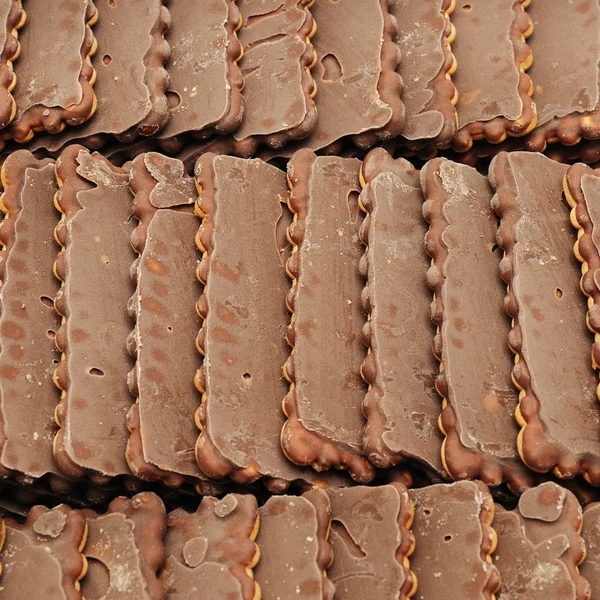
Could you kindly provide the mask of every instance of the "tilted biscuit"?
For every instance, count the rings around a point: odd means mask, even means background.
[[[499,275],[500,258],[496,242],[497,220],[491,206],[492,191],[487,179],[473,168],[444,159],[433,159],[421,169],[421,181],[425,198],[423,214],[429,225],[424,247],[432,260],[426,279],[434,294],[429,314],[438,329],[433,343],[433,351],[440,364],[436,387],[443,400],[439,423],[445,438],[442,449],[444,466],[453,479],[480,479],[489,485],[496,486],[504,482],[517,494],[533,485],[531,474],[519,458],[517,447],[518,426],[513,416],[519,399],[511,381],[512,356],[505,342],[510,326],[503,305],[505,287]]]
[[[30,600],[47,600],[51,598],[63,598],[67,600],[82,600],[80,581],[87,571],[87,562],[82,553],[87,537],[87,524],[84,514],[78,510],[72,510],[67,506],[62,504],[50,510],[43,506],[35,506],[29,510],[25,523],[20,525],[11,519],[5,519],[6,529],[6,539],[0,555],[0,562],[4,565],[0,581],[0,594],[7,598],[26,598]]]
[[[484,139],[494,144],[503,142],[508,136],[523,136],[533,130],[537,121],[536,106],[531,97],[533,86],[531,79],[525,72],[532,63],[532,53],[525,39],[534,31],[532,23],[525,9],[531,0],[474,0],[470,3],[461,5],[452,13],[451,20],[456,28],[456,39],[451,48],[459,65],[453,77],[459,96],[456,106],[458,117],[458,130],[452,143],[454,149],[461,152],[469,150],[475,141]]]
[[[405,600],[413,596],[417,589],[417,578],[411,570],[409,559],[415,549],[415,537],[411,531],[414,515],[414,506],[405,487],[400,482],[371,487],[363,486],[327,491],[331,501],[332,520],[330,541],[333,551],[333,561],[328,570],[328,575],[335,586],[335,597],[349,600],[371,598],[382,600]]]
[[[361,295],[364,285],[358,267],[363,248],[358,236],[362,219],[358,203],[360,160],[335,157],[317,157],[309,148],[296,153],[288,163],[289,207],[295,215],[286,235],[294,247],[287,263],[287,271],[293,283],[285,301],[292,315],[286,336],[293,351],[284,366],[284,375],[291,385],[282,405],[287,418],[281,433],[281,443],[287,457],[298,465],[310,465],[320,471],[334,467],[348,470],[356,481],[367,484],[375,475],[374,467],[361,452],[364,419],[361,410],[365,389],[360,376],[360,367],[365,357],[361,336],[364,318],[361,308]]]
[[[182,600],[197,596],[205,596],[209,598],[227,598],[228,594],[242,600],[260,600],[261,595],[260,588],[253,578],[253,569],[259,560],[260,552],[255,542],[259,529],[259,512],[255,496],[229,494],[223,498],[204,497],[196,513],[189,513],[182,509],[177,509],[169,513],[165,539],[166,561],[160,577],[165,587],[169,599]]]
[[[597,395],[598,380],[587,357],[591,342],[586,326],[586,303],[579,289],[580,267],[573,253],[574,231],[569,221],[569,212],[562,198],[563,179],[568,167],[539,154],[526,152],[513,152],[499,154],[491,163],[489,177],[495,193],[491,204],[501,221],[496,240],[505,253],[500,265],[501,276],[508,286],[504,307],[513,321],[507,342],[515,355],[512,379],[519,392],[519,404],[515,414],[521,430],[517,439],[519,454],[530,469],[540,472],[553,471],[558,477],[569,479],[580,473],[593,485],[600,486],[600,439],[598,435],[600,412]],[[569,408],[568,420],[564,417],[567,404]]]
[[[193,2],[170,2],[171,23],[167,37],[171,47],[171,53],[167,68],[169,79],[167,98],[169,102],[169,119],[160,133],[161,146],[170,153],[181,148],[187,137],[204,139],[215,133],[221,135],[230,133],[240,126],[244,112],[244,101],[242,95],[243,79],[238,63],[244,53],[236,33],[242,24],[239,11],[234,0],[202,0]]]
[[[83,596],[88,599],[113,597],[122,600],[164,600],[166,593],[164,586],[157,576],[158,571],[163,565],[165,554],[163,539],[166,531],[167,517],[164,505],[160,498],[152,492],[142,492],[131,498],[119,497],[113,500],[104,514],[97,514],[90,510],[85,511],[88,528],[88,536],[82,552],[88,562],[87,572],[81,583]]]
[[[591,592],[590,585],[578,571],[577,567],[584,559],[586,554],[584,542],[580,535],[583,521],[581,507],[573,494],[556,483],[547,482],[524,492],[514,510],[508,511],[497,505],[493,525],[498,537],[498,543],[493,555],[493,562],[500,572],[501,582],[498,599],[509,598],[513,600],[541,600],[554,597],[566,600],[589,600]]]
[[[418,598],[443,598],[447,600],[478,600],[482,598],[494,600],[500,584],[499,572],[492,562],[492,555],[497,545],[497,536],[492,526],[494,515],[494,503],[486,486],[480,481],[463,481],[450,484],[441,484],[408,491],[414,505],[414,518],[412,529],[416,542],[415,551],[411,558],[411,568],[418,580]]]
[[[91,28],[98,19],[98,12],[93,0],[79,0],[75,3],[68,0],[48,0],[42,3],[30,3],[27,8],[27,24],[21,35],[22,51],[16,70],[18,81],[13,93],[17,108],[15,118],[2,134],[5,139],[13,138],[20,143],[29,142],[36,132],[45,131],[52,134],[60,133],[67,125],[80,125],[91,117],[97,109],[97,103],[93,88],[96,78],[96,74],[91,62],[91,56],[96,52],[97,43]]]
[[[129,241],[134,227],[128,172],[112,165],[98,153],[92,154],[80,146],[72,145],[62,152],[56,163],[56,175],[59,188],[55,197],[55,206],[63,215],[54,234],[62,248],[54,265],[54,273],[63,284],[55,297],[55,308],[64,320],[56,336],[57,347],[62,353],[62,358],[54,373],[54,382],[61,391],[61,400],[55,412],[55,419],[60,428],[54,440],[54,455],[60,469],[67,477],[78,478],[88,474],[104,484],[111,477],[130,473],[125,457],[127,441],[126,414],[133,402],[127,386],[127,375],[133,366],[125,344],[132,327],[126,304],[134,291],[129,272],[135,256]]]
[[[361,366],[361,375],[370,387],[361,408],[367,420],[363,435],[363,451],[373,464],[385,468],[400,463],[415,463],[437,477],[446,477],[441,458],[442,436],[436,424],[441,405],[434,387],[438,366],[431,350],[434,331],[428,315],[430,292],[425,281],[429,260],[422,246],[427,227],[422,217],[423,198],[418,173],[412,165],[403,159],[394,160],[384,149],[377,148],[369,152],[362,164],[360,180],[363,187],[359,199],[359,206],[366,214],[359,233],[361,240],[366,247],[359,264],[360,271],[366,282],[361,298],[363,310],[370,316],[362,331],[362,338],[369,351]]]

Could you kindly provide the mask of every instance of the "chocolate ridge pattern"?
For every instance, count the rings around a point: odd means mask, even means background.
[[[130,170],[130,189],[133,196],[133,216],[139,221],[131,236],[131,244],[137,256],[131,267],[131,276],[136,289],[128,304],[128,311],[132,319],[136,323],[127,341],[127,347],[130,355],[137,363],[128,375],[128,387],[135,401],[128,412],[126,423],[130,434],[126,450],[126,459],[129,467],[134,475],[145,481],[155,482],[160,481],[169,487],[180,487],[185,483],[194,483],[193,479],[184,475],[167,471],[145,460],[140,427],[139,398],[137,375],[138,346],[136,341],[138,337],[137,311],[139,294],[139,266],[146,241],[147,231],[153,216],[159,210],[151,203],[150,196],[157,183],[145,166],[143,158],[146,154],[142,154],[132,162]]]
[[[80,466],[73,462],[66,451],[63,425],[68,409],[66,398],[66,392],[69,386],[69,376],[66,358],[69,352],[66,327],[69,311],[64,292],[64,285],[68,267],[66,263],[65,251],[67,243],[67,224],[81,208],[77,198],[78,193],[92,189],[95,184],[87,181],[77,173],[78,163],[77,158],[80,151],[90,152],[82,146],[74,144],[65,149],[57,159],[55,165],[56,180],[59,188],[54,197],[55,206],[62,216],[55,229],[55,239],[61,247],[53,268],[54,275],[62,283],[54,302],[56,312],[62,317],[61,325],[55,336],[56,347],[61,354],[61,360],[53,375],[53,381],[61,392],[61,398],[55,410],[55,420],[59,428],[54,438],[54,457],[61,471],[70,478],[76,479],[81,478],[88,474],[95,483],[102,485],[110,481],[111,477],[97,473]],[[125,171],[113,165],[99,154],[94,152],[93,157],[101,159],[114,173],[125,174]]]
[[[430,308],[430,318],[436,326],[436,333],[432,346],[433,354],[439,362],[440,369],[436,381],[436,389],[442,399],[442,409],[438,422],[440,430],[445,436],[442,446],[442,461],[445,469],[453,479],[479,479],[493,487],[505,482],[512,491],[519,492],[532,486],[533,481],[527,469],[517,458],[511,459],[495,458],[476,448],[468,448],[464,445],[456,428],[457,420],[455,410],[448,400],[448,384],[444,368],[442,352],[444,341],[442,334],[442,326],[446,317],[442,293],[445,283],[445,262],[448,256],[448,250],[443,241],[444,232],[449,224],[444,213],[444,206],[448,199],[440,175],[440,167],[447,159],[440,158],[429,162],[421,172],[425,201],[423,207],[423,214],[430,227],[425,239],[425,250],[433,261],[427,273],[427,282],[433,292],[433,299]]]
[[[587,328],[594,334],[594,342],[592,346],[592,365],[594,369],[600,369],[600,289],[596,283],[596,277],[600,275],[600,256],[593,240],[594,225],[588,212],[582,186],[582,179],[585,175],[600,177],[600,170],[595,170],[585,164],[579,163],[570,167],[566,173],[563,184],[564,195],[571,209],[570,216],[570,221],[577,231],[577,239],[574,245],[574,254],[581,264],[582,275],[580,281],[580,289],[587,298],[588,310],[586,317]],[[598,391],[600,398],[600,387]]]
[[[515,416],[520,429],[517,440],[517,447],[522,460],[532,471],[539,472],[553,471],[556,476],[560,478],[573,471],[582,473],[587,481],[593,485],[600,485],[600,458],[583,454],[576,455],[563,445],[547,437],[544,425],[539,416],[540,402],[533,390],[528,366],[522,354],[523,341],[518,320],[520,308],[517,298],[511,288],[514,271],[514,252],[517,242],[516,227],[522,215],[517,198],[515,176],[510,172],[510,153],[501,153],[492,160],[489,172],[489,179],[495,193],[492,199],[492,208],[501,220],[497,234],[497,243],[505,252],[500,264],[500,275],[508,287],[504,303],[506,311],[512,320],[511,329],[508,335],[508,344],[514,355],[514,364],[512,374],[513,383],[519,392],[519,403],[515,412]]]
[[[381,101],[387,104],[392,111],[391,117],[386,125],[376,130],[367,131],[351,136],[353,143],[360,148],[367,149],[379,141],[391,139],[400,135],[405,121],[405,108],[401,98],[404,86],[401,76],[397,72],[401,59],[401,53],[397,43],[397,19],[388,11],[392,0],[379,0],[384,23],[383,24],[381,55],[381,69],[378,81],[377,88]],[[332,147],[338,143],[333,142]]]
[[[243,58],[244,50],[237,37],[237,33],[242,26],[242,19],[235,0],[226,0],[228,8],[228,18],[224,26],[227,33],[228,81],[230,87],[229,106],[227,112],[216,122],[200,131],[192,131],[192,136],[197,139],[206,139],[214,134],[225,135],[232,133],[239,127],[242,121],[245,108],[243,95],[244,79],[238,63]],[[170,154],[178,153],[183,148],[186,136],[184,132],[172,137],[158,140],[160,147]]]
[[[387,484],[395,489],[398,494],[400,502],[400,507],[398,515],[398,524],[401,535],[401,541],[395,552],[396,561],[401,565],[404,571],[404,583],[399,592],[399,600],[408,599],[414,596],[418,588],[418,582],[416,574],[410,570],[410,556],[414,553],[416,546],[416,540],[411,528],[414,520],[415,512],[414,504],[408,493],[407,489],[402,483],[396,482],[391,482]]]
[[[67,125],[80,125],[86,121],[95,113],[97,106],[97,99],[93,89],[96,78],[96,72],[92,65],[91,58],[97,50],[97,42],[93,34],[92,27],[98,19],[98,11],[92,0],[87,0],[85,16],[85,33],[80,52],[82,64],[79,80],[82,93],[81,101],[77,104],[66,107],[48,106],[37,104],[29,108],[18,120],[11,123],[4,134],[4,139],[14,138],[18,143],[25,143],[31,140],[36,132],[45,131],[52,134],[56,134],[64,130]]]
[[[498,540],[497,532],[493,528],[493,522],[495,510],[495,505],[487,487],[483,482],[479,481],[472,482],[478,487],[482,497],[482,508],[479,516],[482,532],[481,557],[483,561],[490,565],[490,570],[489,577],[484,590],[489,596],[490,600],[496,600],[496,592],[499,590],[501,582],[499,572],[493,564],[493,554],[497,546]]]
[[[516,67],[520,73],[518,88],[523,107],[521,116],[516,121],[500,116],[487,121],[479,121],[468,124],[458,130],[452,142],[452,148],[458,152],[466,152],[473,146],[473,142],[484,139],[493,144],[502,143],[508,136],[519,137],[529,134],[537,124],[537,114],[535,104],[531,97],[533,93],[533,84],[530,77],[526,72],[532,64],[533,56],[531,49],[526,41],[533,31],[533,22],[525,10],[532,0],[513,0],[513,10],[515,14],[509,35],[512,42]]]
[[[333,466],[349,471],[353,479],[360,483],[368,483],[375,477],[374,466],[363,456],[344,444],[337,444],[304,427],[299,418],[295,390],[294,348],[295,342],[295,322],[294,307],[301,264],[298,250],[304,242],[308,196],[308,184],[312,167],[317,158],[311,150],[306,149],[296,152],[288,164],[288,182],[290,189],[288,205],[294,216],[292,224],[287,230],[288,241],[292,244],[292,253],[286,264],[286,271],[293,283],[286,299],[286,305],[292,316],[285,335],[292,351],[283,368],[283,373],[290,386],[290,390],[283,400],[283,410],[287,418],[281,433],[281,446],[288,459],[297,464],[309,464],[317,471],[327,470]]]
[[[11,7],[7,18],[6,27],[6,41],[0,53],[0,106],[6,107],[6,111],[0,112],[0,127],[6,127],[15,117],[17,108],[16,103],[11,93],[14,89],[18,80],[13,70],[13,62],[17,60],[21,50],[18,38],[18,30],[23,27],[26,21],[26,14],[22,7],[21,0],[11,0]]]
[[[449,147],[458,127],[458,118],[455,106],[459,97],[456,87],[452,81],[452,75],[456,72],[457,62],[450,46],[456,38],[456,30],[450,19],[450,15],[454,12],[456,5],[456,0],[443,0],[443,4],[441,9],[445,16],[446,26],[442,36],[442,49],[444,56],[443,65],[436,77],[428,84],[433,91],[433,97],[430,103],[424,108],[422,112],[433,111],[440,112],[443,116],[444,124],[439,134],[434,138],[423,141],[415,140],[405,140],[406,147],[410,150],[419,152],[419,157],[425,160],[434,156],[438,148],[445,148]]]

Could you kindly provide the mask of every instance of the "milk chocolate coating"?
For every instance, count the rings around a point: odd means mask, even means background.
[[[297,152],[288,164],[288,176],[291,187],[288,203],[295,219],[288,229],[288,238],[295,248],[287,263],[287,270],[293,282],[286,301],[293,317],[285,335],[294,350],[283,371],[291,385],[283,405],[287,419],[281,434],[281,443],[286,454],[295,464],[311,465],[319,471],[333,466],[348,470],[354,479],[362,483],[370,481],[374,475],[374,468],[361,453],[364,419],[360,411],[366,390],[360,377],[360,366],[366,355],[360,334],[365,319],[361,309],[361,295],[363,284],[358,268],[362,247],[358,235],[362,219],[358,204],[360,161],[333,157],[317,157],[308,149]]]
[[[432,348],[440,363],[440,373],[436,380],[436,387],[444,401],[440,425],[446,436],[443,448],[444,465],[454,479],[479,479],[492,486],[506,481],[512,490],[519,493],[533,484],[532,476],[519,458],[517,447],[518,426],[514,418],[519,397],[511,381],[512,358],[505,341],[510,325],[502,306],[506,287],[499,275],[500,258],[496,241],[497,221],[490,204],[492,192],[487,179],[471,167],[454,163],[446,159],[435,159],[426,164],[421,173],[421,180],[426,201],[422,211],[430,226],[425,242],[426,251],[432,258],[432,264],[427,273],[427,280],[435,295],[429,312],[438,329]]]
[[[559,141],[570,146],[579,142],[581,138],[594,139],[600,137],[600,100],[599,83],[600,43],[600,5],[592,0],[577,0],[573,2],[556,2],[546,3],[532,2],[528,10],[534,26],[534,33],[529,42],[535,58],[529,73],[534,83],[534,98],[538,113],[538,125],[527,139],[528,150],[544,151],[546,144]]]
[[[163,600],[166,596],[164,585],[157,577],[157,571],[163,565],[165,551],[162,540],[166,531],[167,518],[165,508],[160,498],[152,492],[143,492],[130,499],[121,496],[111,502],[106,513],[102,515],[97,515],[89,511],[87,515],[88,537],[83,552],[88,562],[88,570],[82,582],[82,593],[86,600],[98,600],[112,598],[123,600]]]
[[[453,142],[453,147],[459,151],[467,151],[472,145],[474,140],[485,139],[492,143],[501,143],[508,135],[520,136],[529,132],[535,125],[536,118],[535,105],[531,99],[532,86],[530,77],[524,72],[531,63],[532,53],[524,38],[532,32],[531,18],[523,11],[527,0],[475,0],[466,4],[459,5],[450,17],[457,33],[452,49],[459,66],[453,77],[459,96],[456,106],[459,130]]]
[[[363,412],[368,420],[363,437],[364,451],[374,465],[388,467],[409,459],[439,474],[446,475],[441,460],[442,437],[437,424],[440,408],[440,401],[434,386],[438,366],[431,351],[433,330],[428,313],[430,295],[425,276],[430,261],[423,249],[423,239],[427,228],[422,216],[423,197],[417,172],[411,164],[402,159],[394,160],[384,149],[373,149],[362,164],[362,179],[365,185],[360,197],[360,205],[367,214],[360,231],[361,240],[367,248],[360,262],[360,269],[367,282],[362,295],[363,309],[371,316],[363,329],[363,341],[370,350],[361,367],[362,376],[370,387],[363,403]]]
[[[202,478],[193,452],[198,432],[194,424],[194,413],[201,399],[192,382],[200,361],[195,346],[195,334],[200,322],[195,312],[195,306],[200,290],[194,274],[199,257],[194,244],[198,222],[191,210],[197,195],[193,178],[187,176],[180,161],[154,153],[145,153],[134,159],[130,172],[130,187],[135,196],[133,213],[140,222],[132,235],[132,245],[139,255],[131,269],[137,287],[128,307],[137,324],[128,341],[130,352],[137,362],[130,375],[129,386],[137,401],[128,413],[128,427],[131,433],[127,449],[127,459],[132,472],[142,479],[152,481],[160,480],[169,485],[181,485],[187,477]],[[173,210],[187,207],[187,212]]]
[[[577,566],[585,557],[585,545],[579,534],[582,521],[581,507],[573,494],[555,483],[549,482],[525,491],[519,500],[518,507],[511,511],[506,511],[498,505],[493,525],[498,537],[498,544],[493,556],[493,563],[500,571],[501,583],[498,597],[514,600],[542,600],[555,597],[567,600],[587,600],[590,596],[590,584],[578,573]]]
[[[286,496],[273,496],[259,509],[260,519],[260,529],[256,541],[261,553],[261,557],[254,571],[256,580],[260,587],[263,598],[292,598],[298,596],[307,600],[332,600],[334,596],[334,586],[327,578],[325,570],[331,563],[333,556],[331,548],[327,541],[331,522],[331,507],[329,497],[325,491],[316,489],[305,493],[302,497]]]
[[[457,117],[454,105],[457,99],[457,91],[450,77],[457,68],[450,46],[456,34],[448,16],[454,5],[453,0],[428,0],[417,2],[409,0],[396,0],[390,7],[390,12],[396,19],[398,27],[398,38],[397,42],[401,52],[401,60],[398,71],[404,85],[402,99],[405,109],[405,122],[401,132],[402,136],[414,143],[407,144],[412,148],[417,148],[423,145],[447,146],[457,130]]]
[[[592,347],[592,364],[595,369],[600,368],[600,282],[600,236],[596,227],[600,222],[600,209],[597,205],[597,198],[600,191],[600,171],[594,170],[583,164],[577,164],[570,167],[565,176],[564,183],[564,192],[565,198],[572,209],[571,214],[571,224],[576,227],[578,233],[574,248],[575,255],[582,264],[582,276],[580,282],[580,289],[588,298],[587,326],[594,334],[594,343]]]
[[[64,504],[50,510],[42,506],[36,506],[31,509],[24,524],[20,525],[6,518],[6,539],[0,557],[3,568],[0,584],[0,595],[7,598],[35,600],[61,599],[68,600],[81,600],[82,596],[79,587],[79,579],[84,575],[86,566],[81,552],[87,535],[86,519],[81,511],[72,510]]]
[[[243,79],[237,63],[243,50],[235,35],[240,23],[240,14],[233,0],[202,0],[192,2],[171,2],[169,6],[171,21],[168,36],[171,52],[167,67],[169,82],[167,96],[170,100],[169,121],[160,133],[161,139],[170,138],[192,131],[197,136],[206,137],[212,133],[227,134],[239,127],[245,109],[241,91]],[[175,145],[182,143],[172,140]]]
[[[21,4],[21,0],[3,0],[0,4],[0,128],[6,127],[16,115],[17,107],[12,92],[16,84],[16,77],[13,70],[13,63],[18,57],[20,53],[20,45],[17,38],[19,29],[23,26],[26,17]],[[0,141],[0,146],[4,142]]]
[[[316,89],[310,70],[317,59],[310,41],[316,27],[308,7],[312,2],[308,0],[270,0],[266,3],[261,0],[238,0],[237,4],[242,15],[243,25],[238,34],[245,53],[239,64],[244,78],[245,111],[241,126],[233,135],[240,148],[239,152],[244,155],[252,155],[260,141],[278,149],[289,141],[304,138],[314,129],[316,122],[316,108],[313,99]]]
[[[18,81],[13,93],[17,108],[15,117],[4,136],[12,137],[19,142],[29,141],[36,131],[43,130],[53,134],[59,133],[67,125],[79,125],[88,119],[96,110],[96,101],[92,86],[96,76],[89,57],[95,52],[96,43],[90,26],[96,21],[98,14],[93,0],[48,0],[42,3],[30,3],[27,9],[27,25],[21,35],[22,52],[16,70]]]
[[[196,457],[202,470],[207,476],[217,479],[229,477],[240,483],[248,483],[264,476],[289,482],[298,479],[315,482],[322,478],[307,469],[299,469],[288,461],[282,451],[279,440],[284,418],[280,405],[288,389],[280,369],[290,354],[283,334],[290,319],[284,302],[290,284],[285,273],[285,262],[290,252],[285,230],[292,217],[286,206],[287,190],[285,173],[259,160],[247,160],[205,153],[196,164],[195,178],[200,192],[197,209],[205,218],[196,239],[204,256],[198,270],[198,278],[206,284],[197,306],[198,313],[204,321],[197,340],[198,349],[204,356],[204,362],[196,377],[196,385],[204,395],[196,419],[202,430],[196,448]],[[240,206],[245,219],[240,222]]]
[[[415,539],[410,530],[413,516],[413,506],[406,489],[402,484],[395,483],[374,487],[361,486],[340,490],[327,490],[331,501],[332,521],[330,540],[335,558],[327,573],[336,588],[336,598],[353,599],[375,598],[383,600],[407,599],[414,594],[417,584],[416,578],[408,566],[408,558],[414,550]]]
[[[418,579],[418,589],[415,599],[424,600],[439,598],[450,600],[478,600],[482,598],[492,599],[500,584],[499,571],[487,560],[496,547],[496,536],[491,526],[494,513],[494,504],[486,487],[482,482],[464,481],[451,484],[441,484],[408,491],[414,505],[414,519],[412,529],[416,542],[416,549],[411,558],[411,568]]]
[[[168,514],[167,531],[164,541],[167,559],[160,577],[167,591],[168,598],[185,599],[192,597],[194,593],[211,598],[231,598],[235,600],[253,600],[261,592],[251,575],[251,570],[258,560],[259,552],[254,540],[258,531],[258,507],[254,496],[229,494],[221,500],[211,497],[204,497],[196,513],[188,513],[182,509],[177,509]],[[223,595],[227,591],[231,596]]]
[[[59,286],[52,274],[52,268],[58,248],[52,237],[58,218],[53,203],[53,196],[57,188],[54,176],[54,164],[48,159],[38,161],[27,150],[20,150],[11,154],[2,167],[3,192],[2,209],[6,214],[0,226],[0,243],[4,246],[0,258],[0,314],[0,419],[2,424],[0,462],[5,469],[15,471],[29,477],[37,478],[47,473],[59,473],[52,454],[52,443],[56,428],[53,419],[53,413],[60,397],[52,381],[52,374],[60,356],[56,350],[53,338],[61,322],[53,309],[53,300]]]
[[[44,147],[51,151],[59,150],[69,142],[78,140],[92,148],[100,148],[106,141],[107,134],[115,135],[122,142],[130,141],[138,135],[154,135],[166,122],[169,115],[166,94],[169,78],[163,66],[169,56],[170,48],[164,36],[170,25],[170,15],[162,0],[95,0],[101,17],[94,28],[99,50],[94,57],[94,65],[97,71],[97,80],[94,90],[97,96],[98,107],[94,117],[84,125],[54,138],[46,138],[34,143],[34,147]]]
[[[593,598],[597,595],[600,590],[600,502],[595,502],[587,505],[583,512],[583,528],[581,533],[585,544],[586,552],[586,556],[584,561],[579,568],[581,574],[589,583],[591,587]]]
[[[57,346],[64,355],[54,374],[55,384],[64,392],[56,412],[57,422],[61,428],[55,439],[55,457],[61,470],[69,477],[80,477],[86,472],[107,476],[129,473],[125,453],[128,436],[124,418],[132,402],[127,385],[127,375],[133,366],[127,351],[127,337],[131,330],[131,322],[127,312],[127,303],[133,292],[129,271],[135,256],[130,245],[130,238],[133,227],[131,197],[127,172],[112,165],[98,154],[91,154],[80,146],[69,146],[57,160],[56,170],[60,188],[55,203],[64,215],[54,234],[64,250],[60,252],[55,265],[55,275],[64,282],[55,299],[56,311],[66,318],[56,337]]]
[[[496,237],[505,254],[500,265],[501,276],[509,286],[504,305],[514,324],[509,336],[509,344],[516,356],[512,379],[521,392],[516,417],[521,429],[518,440],[519,453],[529,467],[540,472],[553,470],[558,477],[571,478],[581,472],[592,485],[600,485],[600,410],[596,393],[598,382],[590,364],[588,352],[592,341],[586,329],[586,304],[579,288],[580,268],[573,252],[574,230],[569,221],[569,214],[561,195],[563,180],[567,167],[536,153],[514,152],[499,154],[490,165],[490,180],[495,190],[492,206],[502,221]],[[565,401],[569,407],[569,418],[565,419]]]

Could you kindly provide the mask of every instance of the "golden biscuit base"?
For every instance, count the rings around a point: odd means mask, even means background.
[[[594,343],[592,347],[592,365],[594,369],[600,369],[600,288],[596,283],[596,278],[600,273],[600,256],[593,240],[594,224],[588,211],[585,197],[582,186],[582,180],[583,176],[600,177],[600,170],[595,170],[584,164],[579,163],[570,167],[565,176],[563,184],[565,198],[571,208],[570,217],[571,222],[577,231],[577,240],[574,245],[574,253],[581,265],[582,275],[580,281],[580,289],[587,298],[588,310],[586,317],[587,328],[594,334]]]
[[[485,140],[493,144],[503,143],[508,137],[521,137],[531,133],[537,124],[537,114],[535,104],[531,97],[533,93],[533,84],[530,77],[526,72],[532,64],[533,54],[526,40],[533,33],[533,23],[525,9],[532,0],[513,0],[514,19],[509,33],[513,46],[516,66],[520,73],[518,89],[524,110],[518,119],[512,120],[500,116],[487,121],[479,121],[466,125],[457,132],[452,142],[452,148],[458,152],[467,152],[473,145],[474,141]]]
[[[406,488],[403,484],[397,482],[393,482],[388,484],[396,489],[400,500],[400,509],[398,515],[398,525],[400,532],[400,543],[397,548],[395,554],[396,561],[401,565],[404,571],[404,582],[400,590],[399,595],[400,600],[409,599],[414,596],[418,588],[418,582],[416,574],[410,570],[410,556],[414,553],[416,546],[416,542],[415,537],[411,530],[415,514],[415,508]]]
[[[79,77],[79,82],[82,93],[80,103],[63,108],[55,106],[48,106],[37,104],[28,109],[17,121],[13,121],[2,136],[5,140],[11,138],[20,143],[25,143],[31,140],[36,132],[46,131],[53,134],[59,133],[68,125],[80,125],[92,117],[97,107],[97,99],[93,89],[96,78],[96,72],[92,65],[91,58],[97,50],[97,42],[93,34],[92,28],[98,19],[98,12],[92,0],[87,0],[85,16],[85,33],[81,49],[82,67]]]

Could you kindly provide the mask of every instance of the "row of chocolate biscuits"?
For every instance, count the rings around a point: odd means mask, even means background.
[[[321,0],[312,6],[311,0],[207,0],[184,2],[103,0],[27,0],[27,23],[19,0],[1,0],[0,5],[1,138],[25,143],[38,133],[30,148],[60,149],[75,139],[96,150],[112,137],[126,143],[139,135],[152,137],[168,152],[178,151],[186,139],[225,136],[230,152],[243,156],[253,155],[262,144],[270,155],[290,155],[301,146],[335,153],[347,139],[363,149],[384,140],[430,157],[441,147],[465,152],[479,139],[496,145],[511,137],[526,137],[527,149],[541,151],[551,142],[573,145],[583,138],[600,138],[600,95],[597,84],[600,49],[600,7],[591,0],[546,2],[537,0],[525,11],[530,0],[423,0],[419,2],[408,0]]]
[[[600,591],[600,503],[589,504],[583,512],[573,493],[550,481],[526,491],[512,511],[495,504],[482,482],[459,482],[409,490],[399,483],[375,487],[360,486],[335,490],[313,490],[299,496],[273,496],[260,507],[253,495],[229,494],[222,498],[204,497],[194,513],[179,508],[168,513],[159,497],[149,491],[113,500],[104,514],[71,509],[63,504],[49,510],[41,505],[31,508],[23,521],[5,517],[0,538],[0,597],[34,600],[118,598],[122,600],[150,600],[202,598],[237,600],[269,600],[297,598],[308,600],[356,599],[403,600],[414,596],[422,600],[541,599],[586,600]]]

